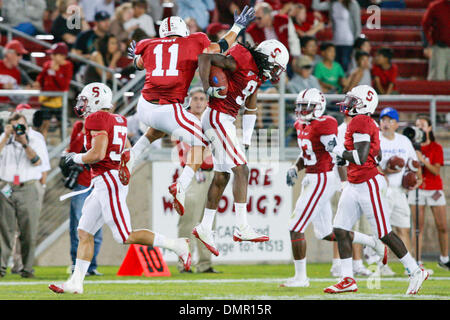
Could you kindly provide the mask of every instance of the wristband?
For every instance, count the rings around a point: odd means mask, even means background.
[[[250,145],[253,132],[256,120],[256,114],[244,114],[242,118],[243,136],[243,144],[246,145]]]
[[[73,159],[74,163],[79,164],[84,164],[83,159],[82,161],[82,156],[85,154],[80,153],[75,155],[74,154]]]
[[[28,146],[28,144],[23,144],[22,146],[25,150]]]
[[[230,30],[231,31],[237,34],[241,33],[240,32],[243,28],[242,26],[238,25],[235,23]]]
[[[37,163],[40,159],[41,158],[37,155],[31,159],[30,162],[33,164]]]

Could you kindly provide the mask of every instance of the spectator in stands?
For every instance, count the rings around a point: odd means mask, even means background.
[[[184,20],[187,26],[190,33],[190,34],[198,32],[203,32],[203,31],[199,26],[194,18],[190,17],[189,17],[185,19]]]
[[[154,21],[156,22],[161,21],[166,17],[174,15],[177,11],[177,1],[175,0],[147,0],[148,7],[149,9],[149,13]]]
[[[114,19],[111,22],[110,29],[110,33],[116,37],[119,42],[120,48],[122,52],[126,52],[130,37],[133,31],[140,27],[138,24],[133,25],[127,29],[125,29],[125,23],[132,19],[134,14],[134,10],[131,3],[124,3],[116,8],[115,15]]]
[[[423,17],[422,24],[423,30],[429,45],[425,45],[426,53],[429,57],[430,61],[429,63],[428,80],[450,80],[450,24],[449,20],[450,12],[450,2],[447,0],[437,0],[430,3]]]
[[[301,47],[301,53],[308,56],[312,59],[313,63],[313,70],[315,66],[315,65],[323,60],[321,56],[317,54],[318,50],[317,40],[313,37],[309,36],[305,36],[300,39]]]
[[[286,87],[290,93],[298,93],[305,89],[312,88],[316,88],[320,90],[321,88],[319,83],[316,77],[312,75],[313,63],[310,57],[305,55],[302,55],[297,59],[293,65],[294,76],[291,78]]]
[[[124,27],[127,31],[131,27],[136,26],[143,30],[148,36],[148,37],[152,38],[156,36],[156,30],[155,32],[154,22],[151,16],[147,14],[147,2],[144,0],[133,0],[132,5],[134,12],[134,17],[125,23],[124,22]]]
[[[87,22],[91,24],[95,22],[96,22],[96,20],[95,16],[98,12],[103,11],[107,12],[111,17],[114,13],[115,7],[115,1],[113,0],[79,0],[81,6],[85,15],[85,18]]]
[[[42,71],[39,73],[34,86],[43,91],[68,91],[73,74],[73,63],[67,59],[68,51],[68,46],[63,42],[52,44],[52,48],[46,52],[51,56],[50,60],[44,63]],[[52,97],[40,96],[39,101],[41,105],[41,108],[50,118],[54,116],[60,123],[62,116],[62,106],[63,104],[62,97]],[[47,130],[41,133],[47,138]],[[51,120],[45,120],[49,122]],[[48,127],[46,124],[44,127]]]
[[[217,9],[218,17],[218,22],[231,25],[234,23],[234,14],[235,10],[239,14],[246,5],[250,5],[251,0],[215,0],[215,4]]]
[[[343,92],[348,92],[356,86],[361,85],[367,85],[371,86],[372,82],[370,68],[370,55],[363,51],[357,51],[355,56],[357,63],[357,67],[350,72],[348,84],[344,89]]]
[[[86,192],[75,196],[71,198],[70,205],[69,227],[70,239],[70,252],[72,264],[71,270],[73,273],[75,263],[78,245],[78,239],[77,230],[79,221],[81,217],[83,205],[86,199],[90,194],[92,190]],[[74,123],[73,130],[71,135],[69,147],[67,152],[74,152],[79,153],[85,151],[84,146],[84,136],[85,138],[84,122],[80,120]],[[87,275],[103,275],[97,271],[97,258],[102,242],[102,229],[100,228],[94,236],[94,254],[88,269]],[[73,191],[81,191],[87,189],[90,185],[91,181],[90,170],[83,166],[84,170],[79,174],[76,185],[74,186]]]
[[[369,54],[369,58],[370,68],[372,63],[371,52],[372,48],[370,42],[367,37],[364,36],[366,35],[362,35],[356,39],[353,45],[353,49],[350,64],[349,62],[348,71],[351,71],[350,72],[356,68],[357,68],[357,63],[355,57],[356,53],[359,51],[365,52]]]
[[[392,48],[383,47],[377,50],[374,60],[374,64],[372,68],[372,76],[373,86],[379,94],[389,94],[393,93],[395,86],[396,79],[398,71],[397,65],[391,62],[393,54]]]
[[[3,55],[3,60],[0,60],[0,89],[19,89],[19,85],[22,85],[22,80],[21,73],[18,66],[24,54],[28,54],[28,51],[23,47],[22,43],[17,40],[12,40],[5,45]],[[14,103],[18,102],[17,96],[13,96],[9,97],[5,96],[0,96],[0,107],[3,107],[5,109],[11,107],[11,102]]]
[[[333,39],[332,41],[336,47],[336,61],[340,63],[345,72],[347,71],[349,62],[350,62],[352,49],[355,39],[359,37],[362,29],[361,22],[360,6],[356,0],[334,0],[322,2],[319,0],[313,0],[312,6],[314,10],[324,11],[328,10],[333,30]]]
[[[339,63],[335,61],[336,53],[334,43],[326,42],[321,44],[320,48],[323,60],[316,65],[314,71],[314,76],[318,79],[322,89],[323,93],[338,93],[342,92],[342,88],[346,86],[348,81],[345,76],[344,70]]]
[[[41,207],[39,200],[39,189],[38,185],[42,175],[41,165],[44,158],[48,157],[47,149],[43,140],[30,133],[25,116],[18,113],[14,113],[9,119],[4,132],[0,138],[0,191],[0,235],[2,242],[0,265],[0,278],[6,274],[7,265],[12,249],[16,222],[19,226],[21,251],[23,263],[22,277],[27,278],[34,277],[33,266],[38,225]]]
[[[230,29],[230,25],[218,23],[212,23],[206,28],[206,33],[211,42],[218,42],[221,37]]]
[[[54,37],[54,42],[59,42],[64,41],[70,49],[74,45],[78,34],[83,31],[89,30],[90,28],[89,24],[85,21],[81,7],[78,6],[78,0],[58,0],[57,3],[58,15],[52,24],[51,33]],[[76,21],[68,21],[76,12],[80,13],[79,21],[75,22]],[[79,22],[79,27],[75,24]],[[74,23],[73,27],[72,28],[71,23]]]
[[[89,59],[92,52],[95,51],[95,39],[104,37],[109,31],[110,25],[110,15],[105,11],[100,11],[95,14],[95,25],[93,29],[82,32],[78,35],[75,43],[73,47],[72,52],[76,54],[81,55],[86,58]]]
[[[252,44],[259,43],[265,40],[276,39],[283,43],[289,51],[291,58],[295,58],[300,56],[300,42],[295,30],[292,20],[286,15],[277,14],[273,15],[271,6],[265,2],[261,2],[255,5],[255,21],[249,25],[246,31],[246,40]]]
[[[433,214],[438,236],[440,251],[440,258],[437,265],[447,270],[450,270],[450,263],[448,255],[448,237],[445,194],[443,190],[443,182],[440,175],[442,166],[444,166],[444,154],[442,145],[436,142],[430,118],[425,116],[419,116],[415,124],[426,133],[426,141],[420,145],[420,151],[416,151],[418,159],[422,167],[422,176],[423,182],[420,186],[418,192],[419,232],[419,253],[416,259],[422,265],[422,248],[425,206],[429,206]],[[411,206],[411,210],[413,218],[413,225],[416,225],[416,209],[415,205],[416,201],[416,192],[411,190],[408,194],[408,202]],[[413,246],[416,246],[416,238],[413,234]]]
[[[319,21],[315,22],[313,15],[312,18],[312,22],[310,18],[308,21],[307,8],[301,3],[296,3],[291,6],[289,11],[289,15],[293,21],[296,32],[299,37],[310,36],[315,36],[317,32],[323,30],[325,26],[323,22]]]
[[[182,19],[186,19],[190,17],[194,19],[197,23],[201,30],[206,30],[207,27],[210,21],[210,12],[212,13],[215,8],[215,4],[214,0],[177,0],[178,8],[178,14]]]
[[[119,49],[119,44],[117,38],[112,35],[108,34],[102,38],[96,39],[96,51],[93,52],[91,56],[91,60],[96,63],[111,69],[117,69],[117,63],[121,57],[122,53]],[[102,69],[97,68],[90,65],[86,68],[85,79],[85,83],[98,82],[102,82]],[[113,76],[111,73],[107,72],[106,77],[107,80],[111,80]]]
[[[3,0],[2,14],[8,24],[9,24],[18,30],[32,36],[44,33],[43,20],[44,13],[46,8],[46,4],[45,0],[23,0],[19,1],[15,0]]]

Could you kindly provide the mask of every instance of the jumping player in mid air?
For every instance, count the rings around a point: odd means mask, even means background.
[[[182,141],[192,146],[191,151],[188,155],[187,163],[176,183],[169,188],[174,198],[174,207],[180,215],[184,215],[184,204],[185,192],[193,177],[203,161],[203,150],[207,143],[202,131],[200,120],[192,114],[186,111],[182,106],[198,65],[198,56],[205,52],[224,52],[234,43],[239,32],[247,26],[254,18],[254,9],[246,6],[239,16],[235,11],[234,26],[216,43],[211,43],[206,34],[201,32],[190,34],[186,24],[180,17],[174,16],[164,19],[159,28],[160,38],[142,40],[129,48],[129,56],[133,58],[137,69],[146,69],[145,84],[137,106],[138,118],[149,128],[130,150],[125,150],[122,156],[119,175],[123,184],[128,184],[134,161],[149,147],[151,143],[167,134],[177,141]]]
[[[363,212],[366,216],[374,233],[386,244],[399,259],[406,269],[410,277],[409,284],[406,294],[418,294],[423,282],[429,277],[429,273],[421,268],[410,254],[401,239],[392,231],[389,219],[390,214],[385,195],[387,186],[386,179],[379,172],[377,167],[380,160],[380,151],[379,128],[371,116],[376,110],[378,103],[378,95],[372,87],[365,85],[359,85],[346,94],[344,102],[338,103],[344,113],[352,117],[346,131],[344,145],[338,144],[336,139],[331,140],[326,147],[328,151],[349,162],[347,171],[348,183],[344,188],[339,201],[333,227],[338,243],[339,255],[341,260],[342,278],[340,282],[325,289],[325,293],[336,293],[357,291],[357,284],[353,277],[352,260],[352,251],[350,231]]]
[[[300,149],[300,154],[294,166],[287,171],[287,185],[293,186],[300,170],[305,169],[306,174],[302,181],[302,190],[291,218],[289,226],[295,271],[295,276],[284,283],[281,287],[309,287],[309,282],[306,271],[306,246],[305,231],[310,222],[313,222],[316,238],[336,242],[336,238],[333,232],[331,200],[334,194],[340,187],[340,180],[333,170],[335,163],[335,156],[328,152],[325,148],[331,140],[336,139],[338,129],[338,125],[335,118],[323,115],[326,107],[326,99],[322,92],[317,89],[313,88],[301,91],[296,100],[296,110],[297,120],[295,124],[298,135],[298,142]],[[354,231],[350,233],[352,243],[360,243],[373,248],[382,260],[387,253],[386,247],[379,239]]]
[[[109,87],[101,83],[91,83],[83,88],[77,99],[75,111],[80,117],[85,117],[85,127],[86,131],[85,142],[86,153],[70,153],[66,155],[64,165],[69,168],[75,164],[89,164],[91,168],[92,183],[93,191],[86,200],[82,209],[82,214],[78,227],[79,242],[75,267],[72,275],[67,281],[59,285],[51,284],[48,288],[57,293],[83,293],[83,281],[93,256],[94,242],[94,235],[105,223],[109,226],[116,241],[123,244],[138,244],[156,246],[169,249],[176,253],[183,263],[186,270],[190,270],[191,256],[187,238],[171,239],[146,229],[133,230],[131,226],[130,215],[126,202],[128,187],[123,185],[120,181],[118,175],[121,154],[129,142],[127,138],[127,121],[125,117],[110,112],[112,105],[112,93]]]
[[[226,55],[220,54],[202,54],[199,58],[199,70],[204,90],[211,96],[209,106],[202,116],[202,128],[212,145],[214,169],[214,177],[209,189],[206,206],[203,218],[200,224],[194,228],[193,233],[215,256],[219,254],[214,241],[212,229],[215,213],[222,195],[230,177],[230,173],[234,173],[233,188],[234,206],[236,214],[236,228],[233,235],[234,241],[247,241],[260,242],[269,240],[269,238],[254,231],[247,221],[247,200],[248,170],[246,157],[239,144],[234,123],[241,107],[245,108],[243,119],[243,141],[245,146],[249,146],[256,118],[257,89],[267,79],[278,83],[280,74],[285,71],[289,58],[289,53],[283,44],[276,40],[265,40],[255,48],[238,44],[234,45]],[[228,80],[228,89],[226,97],[220,94],[221,87],[211,87],[209,83],[210,70],[212,65],[222,68],[226,73]]]

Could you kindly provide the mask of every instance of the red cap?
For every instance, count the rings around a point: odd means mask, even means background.
[[[63,42],[59,42],[52,45],[50,49],[46,51],[49,54],[62,54],[67,56],[69,52],[68,46]]]
[[[216,23],[211,23],[207,28],[206,33],[210,35],[215,35],[219,32],[223,30],[229,30],[230,28],[230,26],[226,24]]]
[[[32,109],[32,107],[28,104],[23,103],[18,105],[17,106],[15,110],[17,112],[19,112],[26,109]]]
[[[12,40],[6,44],[5,47],[6,50],[13,50],[18,54],[28,54],[28,52],[24,47],[20,41],[16,40]]]

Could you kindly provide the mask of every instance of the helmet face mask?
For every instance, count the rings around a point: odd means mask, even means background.
[[[344,101],[336,104],[340,106],[340,112],[342,112],[346,115],[352,116],[355,115],[359,114],[356,110],[364,107],[362,100],[358,97],[355,96],[348,93],[345,97]]]
[[[295,102],[296,106],[295,111],[297,117],[300,121],[308,123],[313,120],[317,119],[321,117],[325,111],[326,107],[326,101],[325,97],[321,91],[317,89],[313,88],[314,89],[306,89],[300,92]]]
[[[77,103],[75,107],[74,106],[74,111],[77,116],[81,118],[88,115],[90,112],[90,108],[88,105],[88,98],[84,96],[80,95],[77,98]]]
[[[349,92],[345,96],[345,100],[336,104],[340,106],[340,111],[349,116],[372,114],[374,113],[378,105],[378,96],[375,90],[371,86],[365,85],[360,85],[355,87]]]
[[[296,104],[296,108],[295,110],[297,118],[303,121],[308,121],[312,120],[314,116],[314,112],[317,106],[317,104],[313,103],[307,103],[301,102]]]

